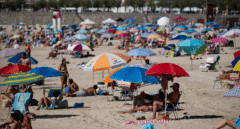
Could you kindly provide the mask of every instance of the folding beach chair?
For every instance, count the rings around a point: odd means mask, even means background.
[[[176,120],[180,119],[178,117],[178,115],[176,111],[180,109],[179,106],[180,108],[179,101],[180,100],[182,93],[182,91],[180,91],[180,95],[176,104],[175,105],[171,104],[172,103],[167,103],[167,109],[166,111],[171,111],[172,114],[173,112],[175,119]],[[174,107],[173,108],[169,108],[168,105],[170,105],[170,104]],[[163,108],[164,112],[165,110],[165,108]]]
[[[60,89],[50,89],[48,93],[48,98],[54,97],[54,93],[55,91],[59,91],[61,94],[60,93],[60,98],[59,102],[55,104],[52,104],[47,108],[52,109],[58,109],[62,101],[63,97],[62,90]],[[41,106],[41,109],[45,108],[42,104]]]
[[[216,69],[216,65],[219,64],[220,56],[217,56],[216,59],[213,57],[208,57],[206,61],[206,63],[203,67],[203,65],[199,66],[200,67],[198,68],[203,70],[201,71],[206,70],[207,73],[209,70],[213,71],[217,71],[215,72],[219,71]]]

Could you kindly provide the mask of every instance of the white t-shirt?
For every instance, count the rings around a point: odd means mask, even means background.
[[[19,49],[20,46],[17,44],[15,44],[14,47],[14,49]]]

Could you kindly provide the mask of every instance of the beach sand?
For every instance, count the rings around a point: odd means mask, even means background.
[[[189,56],[177,57],[170,57],[166,58],[163,56],[158,55],[147,58],[152,62],[156,62],[160,63],[167,62],[179,65],[189,73],[190,77],[174,78],[174,82],[180,83],[180,91],[184,91],[180,100],[180,110],[176,112],[181,120],[174,120],[174,115],[170,113],[170,119],[173,119],[173,122],[166,124],[154,124],[156,129],[164,129],[162,128],[171,129],[206,129],[212,127],[220,122],[224,118],[231,120],[236,120],[240,114],[240,108],[239,98],[228,98],[222,97],[228,90],[226,84],[222,89],[218,81],[214,89],[213,90],[214,81],[222,72],[222,70],[230,70],[230,68],[224,67],[229,65],[234,58],[233,53],[238,50],[231,50],[225,46],[224,51],[219,54],[221,58],[217,66],[218,72],[202,72],[198,68],[202,63],[206,64],[206,58],[210,56],[216,57],[216,55],[197,56],[197,58],[202,57],[202,59],[192,61],[193,70],[191,72],[191,61]],[[76,103],[85,103],[83,108],[58,109],[56,110],[42,110],[36,111],[36,106],[30,106],[30,112],[37,114],[37,119],[31,123],[34,129],[68,129],[72,128],[75,129],[79,128],[84,129],[139,129],[143,124],[129,125],[122,125],[130,121],[137,121],[136,117],[145,116],[148,120],[152,115],[152,113],[119,114],[116,112],[118,111],[128,110],[132,108],[132,105],[123,107],[124,101],[109,101],[112,96],[100,96],[98,97],[82,97],[68,98],[64,97],[68,102],[68,106],[72,106]],[[59,55],[57,60],[45,60],[51,48],[49,47],[32,47],[32,57],[38,60],[38,65],[32,65],[32,68],[39,67],[43,65],[57,69],[61,61],[61,56],[65,57],[71,63],[67,65],[70,77],[79,85],[80,89],[93,86],[93,81],[92,72],[86,72],[76,67],[72,67],[72,65],[76,65],[81,62],[87,62],[92,58],[72,59],[72,55]],[[121,43],[117,40],[112,40],[113,46],[106,46],[107,42],[102,46],[95,48],[91,54],[96,55],[106,52],[114,52],[125,53],[125,51],[113,49]],[[54,78],[46,78],[44,87],[60,87],[61,82],[59,77]],[[156,84],[140,88],[139,90],[150,94],[155,92],[155,95],[160,87],[160,84]],[[33,98],[39,100],[42,96],[42,86],[32,85],[34,96]],[[9,109],[7,108],[0,107],[0,123],[5,122]],[[94,78],[95,84],[102,81],[102,72],[94,72]],[[8,57],[0,60],[0,66],[1,68],[7,65]],[[142,62],[140,60],[133,59],[130,64]],[[5,91],[6,87],[0,87],[0,91],[1,93]],[[173,43],[179,43],[176,41],[167,41],[168,44]],[[186,113],[190,120],[183,119]],[[161,49],[150,49],[157,53]],[[104,77],[108,76],[108,71],[104,71]],[[0,76],[0,83],[6,78]],[[237,41],[237,47],[239,42],[240,38],[239,37],[234,41]],[[20,49],[24,50],[26,48],[22,45]],[[119,93],[115,93],[115,96],[119,96]],[[17,33],[8,31],[7,33]],[[231,76],[236,76],[236,74],[231,74]],[[127,103],[132,103],[132,101],[127,101]],[[169,81],[169,85],[173,84]],[[172,91],[170,88],[168,92]],[[228,129],[228,127],[223,128]]]

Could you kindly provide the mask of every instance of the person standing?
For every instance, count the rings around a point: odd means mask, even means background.
[[[31,63],[30,59],[26,57],[26,53],[22,53],[22,58],[16,63],[19,64],[21,63],[19,62],[23,63],[21,64],[27,66],[31,68]]]
[[[69,76],[66,63],[66,59],[64,58],[63,57],[62,62],[59,66],[58,71],[62,73],[63,75],[64,76],[60,76],[61,82],[61,88],[62,90],[66,87],[67,83],[67,79]]]
[[[27,41],[26,53],[28,57],[29,56],[30,57],[31,56],[31,52],[30,43],[31,42]]]

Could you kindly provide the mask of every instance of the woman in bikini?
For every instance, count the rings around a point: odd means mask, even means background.
[[[10,102],[12,103],[13,102],[15,97],[14,96],[17,92],[17,90],[13,87],[15,86],[10,86],[10,88],[8,91],[9,86],[7,86],[7,87],[4,94],[1,94],[1,100],[2,102],[5,98],[6,99]]]
[[[64,75],[60,77],[61,79],[61,87],[62,91],[66,86],[67,82],[67,79],[69,76],[67,69],[66,60],[64,57],[62,60],[62,62],[59,66],[58,71],[62,73]]]

